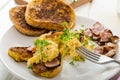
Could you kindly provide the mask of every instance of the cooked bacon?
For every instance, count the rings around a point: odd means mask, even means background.
[[[27,51],[30,52],[35,52],[36,50],[36,48],[31,46],[27,48]]]
[[[89,37],[87,36],[91,37],[94,42],[98,44],[98,45],[94,50],[95,53],[97,53],[109,56],[110,57],[114,56],[115,54],[115,52],[118,46],[117,42],[119,41],[119,37],[118,36],[114,36],[111,31],[111,30],[104,28],[105,27],[98,22],[96,22],[93,26],[85,29],[85,36]],[[84,41],[84,38],[83,37],[79,40]]]
[[[105,54],[105,55],[109,57],[113,57],[116,53],[116,51],[117,50],[113,49],[109,51]]]
[[[119,41],[119,37],[117,36],[113,36],[110,38],[111,42],[116,43]]]
[[[98,42],[97,44],[100,46],[104,46],[106,42]]]
[[[44,65],[39,63],[40,64],[33,64],[33,72],[37,74],[40,73],[47,71],[47,69]]]
[[[100,37],[96,35],[93,34],[92,39],[95,40],[95,41],[100,39]]]
[[[100,42],[108,42],[113,35],[111,31],[107,29],[104,30],[104,31],[100,33]]]
[[[45,66],[51,68],[58,66],[60,63],[60,62],[57,58],[49,62],[47,62],[46,61]]]
[[[85,40],[84,35],[80,35],[80,42],[83,42]]]
[[[110,43],[105,44],[108,46],[112,48],[116,48],[117,46],[117,44],[109,42]]]
[[[106,29],[98,22],[97,22],[93,25],[92,32],[96,35],[98,35]]]
[[[61,55],[59,53],[59,56],[51,61],[49,62],[42,63],[34,64],[33,63],[32,69],[35,74],[38,74],[46,71],[51,70],[59,66],[60,66],[61,59]]]
[[[94,52],[100,54],[104,54],[104,46],[97,46],[94,50]]]
[[[17,54],[23,58],[31,58],[33,56],[34,52],[33,51],[29,51],[26,49],[30,47],[12,47],[9,49],[13,52],[17,52],[15,53]]]
[[[110,42],[105,44],[105,49],[108,51],[112,49],[115,49],[116,50],[118,46],[117,44]]]
[[[91,30],[89,29],[91,28],[86,28],[85,31],[85,35],[89,37],[91,37],[93,35]]]

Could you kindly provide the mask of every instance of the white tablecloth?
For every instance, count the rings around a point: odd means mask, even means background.
[[[120,19],[117,14],[116,7],[117,0],[93,0],[93,2],[92,3],[88,3],[82,6],[75,9],[76,14],[82,16],[88,17],[96,20],[102,23],[110,29],[115,32],[114,34],[118,35],[120,38],[119,34],[120,35],[119,29],[116,28],[120,27]],[[16,5],[13,0],[4,0],[3,3],[0,3],[0,39],[2,36],[12,25],[11,21],[9,20],[9,16],[8,11],[9,13],[10,8]],[[0,80],[20,80],[18,79],[13,75],[9,72],[8,71],[5,66],[1,63],[1,60],[0,63]],[[9,1],[9,3],[7,3],[5,2]],[[0,46],[2,46],[1,44]],[[113,78],[112,80],[114,80]],[[8,27],[5,27],[6,26]]]

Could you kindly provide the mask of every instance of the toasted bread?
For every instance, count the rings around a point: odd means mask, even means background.
[[[20,5],[22,6],[17,6],[13,8],[9,11],[10,18],[13,23],[15,28],[20,32],[23,34],[30,36],[38,36],[43,33],[47,32],[49,30],[39,28],[35,28],[26,23],[25,18],[26,5]]]
[[[42,76],[43,77],[51,78],[56,76],[60,73],[62,69],[62,65],[59,66],[51,70],[37,74],[38,75]]]
[[[37,64],[33,64],[32,69],[32,70],[34,73],[34,74],[44,77],[50,78],[54,77],[60,73],[62,69],[62,63],[63,65],[61,57],[59,58],[60,64],[57,66],[49,68],[51,67],[45,67],[43,63],[42,65],[44,66],[41,66],[41,63]]]
[[[29,51],[26,49],[30,47],[11,47],[8,51],[8,55],[12,57],[15,61],[20,62],[26,61],[33,56],[34,52],[30,51]]]
[[[75,15],[73,10],[71,6],[67,5],[63,0],[32,0],[28,3],[25,15],[26,22],[30,25],[34,26],[32,27],[43,28],[51,30],[64,30],[66,27],[62,25],[63,22],[67,22],[68,23],[67,25],[68,29],[69,27],[70,29],[74,27],[75,21]]]
[[[12,57],[15,61],[19,62],[23,62],[23,61],[27,62],[29,58],[30,59],[33,55],[35,53],[27,50],[29,49],[26,49],[30,47],[12,47],[8,50],[8,55]],[[61,64],[57,66],[52,68],[48,68],[48,69],[42,72],[40,72],[40,67],[39,69],[40,65],[39,64],[35,65],[34,64],[32,69],[35,74],[40,76],[50,78],[56,76],[62,69],[62,61],[61,56],[59,59],[60,63]]]
[[[29,4],[27,3],[31,0],[14,0],[16,4],[23,5]]]

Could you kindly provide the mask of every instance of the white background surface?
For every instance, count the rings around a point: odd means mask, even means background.
[[[102,23],[114,32],[115,32],[114,34],[118,35],[120,38],[120,29],[119,31],[120,23],[120,19],[117,14],[117,7],[116,9],[117,0],[93,0],[93,2],[92,3],[88,3],[82,6],[75,9],[76,14],[79,14],[77,15],[88,17],[98,21]],[[0,5],[0,39],[2,36],[5,32],[5,31],[9,29],[12,25],[11,21],[9,19],[9,14],[8,12],[11,7],[15,6],[15,4],[13,0],[10,0],[9,1],[9,3],[5,6],[1,5],[2,3]],[[11,75],[2,63],[0,61],[0,80],[18,80],[15,76]],[[8,0],[3,0],[6,1],[4,2],[8,1]],[[2,45],[0,45],[0,46],[4,46]],[[1,52],[0,54],[2,54]]]

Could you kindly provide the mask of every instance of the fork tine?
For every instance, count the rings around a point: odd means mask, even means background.
[[[98,64],[102,64],[111,62],[115,62],[120,63],[119,61],[115,60],[104,55],[94,53],[90,51],[84,47],[82,46],[83,47],[76,48],[76,52],[80,54],[86,58],[87,59],[93,62]]]
[[[80,51],[85,55],[93,59],[98,60],[100,58],[96,57],[95,57],[87,53],[83,50],[81,48],[77,49]]]
[[[87,59],[93,62],[97,63],[98,59],[96,59],[88,55],[85,55],[87,54],[83,51],[79,49],[76,49],[77,54],[78,53],[82,53],[80,54],[85,57]]]
[[[79,47],[88,54],[97,58],[100,58],[101,55],[100,54],[96,54],[91,51],[90,51],[82,46],[83,47]]]

